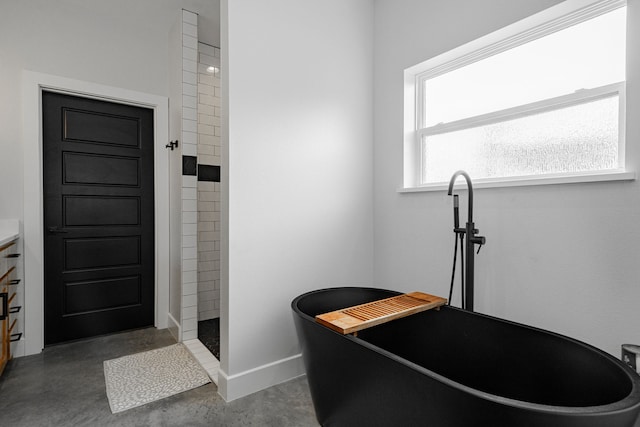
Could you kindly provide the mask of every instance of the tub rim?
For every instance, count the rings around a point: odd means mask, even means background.
[[[559,333],[477,312],[468,312],[452,305],[445,308],[464,312],[470,315],[475,315],[492,320],[528,329],[540,333],[548,334],[571,342],[591,352],[613,364],[624,373],[631,383],[631,389],[628,395],[621,400],[603,405],[585,406],[565,406],[549,405],[524,401],[497,395],[481,391],[452,380],[350,334],[345,335],[324,326],[316,322],[314,317],[302,312],[298,307],[299,301],[314,294],[347,289],[352,290],[381,291],[402,294],[402,292],[383,288],[356,286],[342,286],[317,289],[303,293],[292,300],[291,307],[294,312],[305,320],[334,334],[338,337],[349,340],[358,345],[362,345],[370,350],[404,365],[424,375],[432,378],[450,387],[472,395],[498,404],[536,412],[572,415],[593,415],[622,413],[640,407],[640,376],[624,363],[603,350],[584,342]]]

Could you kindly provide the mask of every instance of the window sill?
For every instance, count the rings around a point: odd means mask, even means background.
[[[473,185],[474,189],[481,188],[492,188],[545,185],[564,184],[595,182],[622,181],[632,181],[636,179],[636,173],[627,171],[617,170],[608,172],[594,172],[579,174],[548,175],[542,176],[530,176],[506,178],[490,178],[473,180]],[[448,182],[428,184],[412,187],[402,187],[397,190],[398,193],[431,192],[436,191],[448,190]],[[463,181],[461,180],[456,184],[462,186]]]

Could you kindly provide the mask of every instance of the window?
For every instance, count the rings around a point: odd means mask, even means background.
[[[405,71],[405,81],[408,87],[405,109],[406,146],[405,167],[405,187],[431,186],[446,182],[456,170],[464,169],[476,180],[501,181],[611,173],[624,171],[625,68],[626,42],[626,6],[622,1],[602,1],[585,7],[586,0],[575,0],[543,12],[531,20],[535,25],[522,22],[510,27]],[[568,13],[566,7],[575,8]]]

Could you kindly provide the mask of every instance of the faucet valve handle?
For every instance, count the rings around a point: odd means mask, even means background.
[[[483,236],[475,236],[473,237],[472,238],[472,242],[479,245],[477,250],[476,254],[479,254],[480,250],[482,247],[482,246],[486,244],[486,238]]]

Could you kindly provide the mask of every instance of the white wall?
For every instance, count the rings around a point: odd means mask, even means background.
[[[24,69],[158,95],[168,96],[168,32],[183,6],[201,14],[206,22],[215,22],[218,0],[112,0],[108,2],[79,0],[31,0],[27,2],[16,0],[5,0],[0,5],[0,120],[0,218],[22,218],[22,154],[20,122],[21,101],[20,94],[21,70]],[[215,37],[216,32],[206,32],[205,37]],[[213,44],[220,40],[201,40]]]
[[[223,230],[227,221],[228,236],[223,232],[223,268],[222,311],[220,392],[226,399],[232,399],[302,373],[298,344],[293,325],[290,303],[293,298],[306,291],[330,286],[371,284],[372,278],[372,75],[373,3],[368,0],[272,0],[235,0],[222,2],[223,100],[223,136],[228,142],[228,152],[223,154],[223,186],[228,185],[228,200],[223,200]]]
[[[621,343],[640,341],[637,326],[640,322],[640,270],[638,240],[640,236],[640,182],[615,182],[475,190],[474,220],[482,235],[487,236],[487,244],[476,258],[476,307],[478,311],[552,330],[578,338],[619,356]],[[437,55],[559,2],[555,0],[536,1],[466,0],[431,2],[416,0],[376,0],[375,19],[374,187],[375,275],[377,285],[402,290],[424,290],[447,296],[451,270],[453,243],[451,198],[444,192],[400,194],[395,191],[402,186],[403,92],[403,69]],[[628,118],[639,117],[640,110],[640,0],[629,0],[628,87]],[[628,163],[636,172],[640,163],[640,121],[627,120]],[[461,193],[462,211],[466,216],[466,197]],[[455,291],[459,299],[459,284]]]
[[[137,29],[134,38],[130,28],[122,22],[109,22],[79,1],[52,2],[45,0],[37,0],[32,2],[9,1],[3,2],[0,11],[0,118],[0,153],[0,217],[22,218],[22,212],[22,171],[22,154],[20,120],[21,103],[20,94],[21,70],[25,69],[144,92],[163,95],[167,94],[166,50],[167,38],[160,28],[149,23]],[[118,24],[122,24],[121,30],[114,31]],[[139,52],[148,52],[143,58]],[[162,68],[157,72],[151,72],[155,68]],[[161,37],[164,44],[156,42]]]

